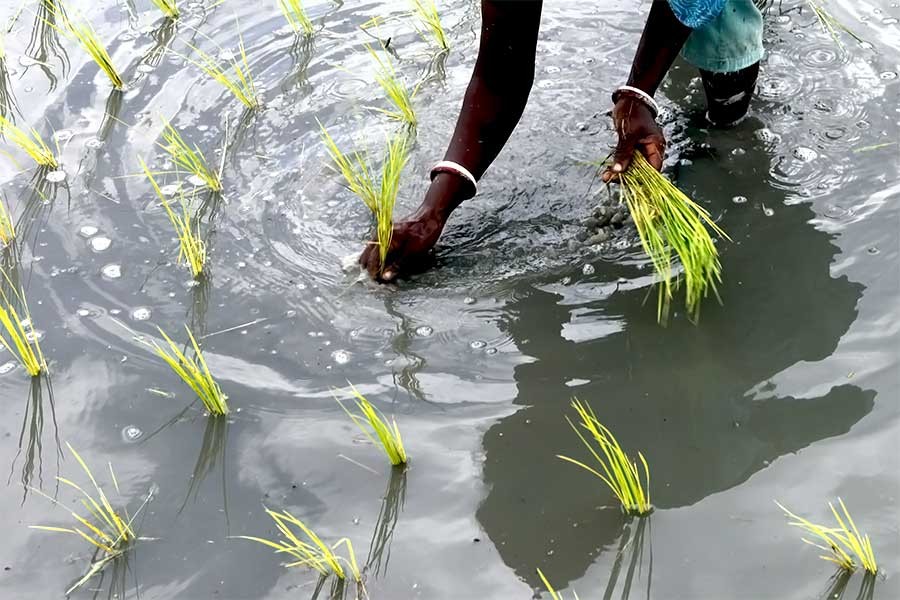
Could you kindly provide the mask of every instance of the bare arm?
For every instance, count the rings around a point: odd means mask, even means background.
[[[522,115],[533,83],[535,55],[542,5],[542,0],[482,0],[482,26],[479,53],[454,132],[444,158],[459,163],[480,178],[502,149]],[[363,252],[359,260],[372,276],[389,282],[398,275],[422,268],[453,210],[473,195],[469,184],[457,175],[441,172],[433,180],[420,207],[408,218],[395,224],[392,241],[384,269],[380,273],[379,252],[371,243]]]

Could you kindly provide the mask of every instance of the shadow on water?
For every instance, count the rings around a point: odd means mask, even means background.
[[[56,447],[56,475],[60,474],[60,462],[62,454],[56,415],[52,384],[49,376],[43,374],[31,378],[23,414],[22,424],[18,440],[18,450],[12,461],[8,483],[12,481],[20,456],[22,460],[20,479],[23,489],[22,504],[26,500],[29,489],[35,486],[34,478],[37,477],[36,488],[43,489],[43,452],[45,429],[45,405],[49,410],[52,426],[52,439]],[[58,483],[56,479],[55,489],[58,489]]]
[[[56,88],[58,77],[53,73],[52,61],[58,61],[63,79],[69,71],[69,61],[67,53],[60,42],[56,26],[57,15],[65,15],[65,9],[58,0],[44,0],[37,3],[35,10],[35,18],[30,38],[26,50],[26,55],[35,61],[34,65],[26,67],[25,72],[32,66],[36,66],[44,73],[48,80],[50,93]]]
[[[536,359],[515,367],[520,411],[494,424],[482,438],[486,457],[482,475],[489,491],[476,515],[506,564],[533,587],[540,585],[534,570],[537,565],[561,583],[578,580],[598,554],[611,547],[623,530],[620,511],[596,507],[609,499],[600,485],[556,460],[557,453],[579,457],[585,452],[563,418],[573,393],[589,403],[628,451],[642,450],[652,468],[654,505],[659,509],[690,506],[712,494],[736,487],[773,461],[823,439],[843,434],[873,409],[875,392],[840,383],[819,397],[777,396],[771,378],[799,362],[823,360],[830,355],[855,318],[864,286],[829,274],[838,249],[827,235],[808,224],[814,214],[808,204],[783,205],[783,193],[758,181],[769,165],[767,152],[748,140],[745,167],[728,178],[712,177],[702,170],[720,168],[716,162],[698,162],[679,184],[702,198],[729,198],[728,188],[747,189],[766,206],[780,206],[776,219],[762,216],[760,211],[726,211],[722,226],[741,242],[727,245],[723,252],[725,281],[720,290],[724,307],[708,301],[698,328],[679,317],[665,329],[657,325],[653,308],[645,303],[647,289],[616,289],[604,297],[584,298],[591,293],[559,287],[559,277],[546,280],[547,289],[519,283],[502,325],[524,354]],[[551,542],[555,553],[546,555]]]
[[[376,578],[386,573],[390,559],[390,544],[400,514],[403,510],[406,496],[407,478],[407,468],[394,467],[392,470],[384,496],[370,543],[365,566],[367,573],[371,568]]]

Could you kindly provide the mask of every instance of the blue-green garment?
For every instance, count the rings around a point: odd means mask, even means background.
[[[682,50],[682,55],[688,62],[701,69],[716,72],[735,72],[760,61],[764,53],[762,42],[762,15],[752,0],[668,0],[673,12],[682,23],[694,29]]]

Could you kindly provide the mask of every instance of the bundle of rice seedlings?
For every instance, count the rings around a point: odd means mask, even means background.
[[[191,225],[191,217],[183,191],[179,190],[179,199],[181,207],[181,214],[176,213],[144,161],[139,159],[145,175],[150,182],[157,196],[161,202],[176,232],[179,242],[180,248],[177,260],[179,264],[186,263],[189,267],[194,278],[199,278],[203,273],[207,257],[205,243],[200,234],[199,223],[195,229]]]
[[[429,33],[440,48],[445,51],[449,49],[449,45],[446,38],[437,9],[433,0],[410,0],[414,14],[419,20],[424,29]]]
[[[600,423],[590,406],[583,404],[575,398],[571,404],[578,414],[581,421],[580,426],[586,430],[599,448],[599,452],[568,417],[565,418],[601,468],[601,472],[579,461],[559,454],[559,458],[583,468],[601,479],[610,489],[619,501],[624,512],[628,514],[645,515],[652,510],[649,494],[649,468],[643,455],[639,451],[638,458],[643,466],[645,482],[641,481],[637,463],[627,455],[609,429]]]
[[[843,47],[840,37],[840,31],[843,31],[850,35],[853,39],[860,43],[865,41],[826,10],[823,5],[813,0],[807,0],[807,4],[811,9],[824,30],[829,34],[839,47]]]
[[[177,0],[152,0],[155,5],[159,8],[166,18],[173,20],[177,19],[181,15],[177,6]]]
[[[320,124],[324,142],[333,161],[344,178],[349,189],[360,198],[372,212],[376,220],[376,235],[381,261],[381,268],[383,268],[392,237],[393,223],[393,211],[399,189],[401,172],[408,159],[408,147],[405,135],[396,135],[388,141],[385,158],[383,162],[380,183],[376,186],[373,172],[368,166],[363,155],[355,151],[349,156],[342,153],[324,127]]]
[[[73,489],[82,496],[81,503],[89,514],[86,518],[72,510],[66,509],[78,523],[70,527],[65,527],[34,525],[28,527],[32,529],[76,535],[86,540],[102,555],[101,559],[94,562],[90,570],[66,592],[66,596],[99,571],[109,562],[122,555],[136,538],[132,525],[135,516],[129,516],[127,510],[120,511],[114,508],[82,457],[67,443],[66,445],[79,464],[93,486],[94,490],[90,492],[72,480],[58,476],[55,478],[61,483]],[[109,473],[117,493],[121,493],[111,464],[109,464]],[[48,499],[55,504],[64,508],[63,504],[36,488],[34,491]]]
[[[91,24],[82,18],[71,19],[61,7],[48,0],[40,0],[46,4],[48,11],[53,14],[54,20],[47,20],[47,24],[55,29],[68,38],[79,43],[82,47],[91,57],[98,66],[108,77],[115,88],[120,89],[124,88],[124,83],[113,63],[111,58]]]
[[[408,459],[396,421],[392,418],[388,424],[386,417],[376,408],[351,384],[351,391],[356,405],[359,410],[359,414],[354,413],[347,409],[341,401],[335,396],[336,401],[370,441],[381,446],[393,466],[406,464]]]
[[[305,567],[315,570],[323,577],[334,575],[341,580],[346,580],[349,574],[356,582],[361,582],[361,575],[351,541],[347,538],[342,538],[330,547],[301,521],[286,511],[278,512],[266,508],[266,512],[274,520],[283,540],[274,541],[259,537],[245,536],[235,536],[235,537],[260,543],[276,550],[276,554],[288,554],[296,560],[285,565],[287,567]],[[346,546],[349,558],[340,557],[335,552],[341,545]],[[300,529],[300,535],[293,530],[291,526]]]
[[[182,352],[177,344],[159,328],[157,328],[167,345],[165,348],[154,340],[148,340],[138,337],[139,341],[154,351],[196,394],[201,400],[209,413],[216,416],[228,414],[227,397],[213,377],[197,342],[189,328],[185,327],[194,352],[194,357],[189,358]]]
[[[45,167],[49,169],[54,169],[58,168],[58,162],[54,154],[41,137],[37,130],[33,128],[27,132],[14,125],[12,121],[4,116],[0,115],[0,134],[12,144],[18,147],[27,154],[41,167]]]
[[[698,320],[701,301],[711,290],[718,297],[717,284],[721,282],[721,267],[717,249],[708,229],[729,240],[727,235],[712,219],[706,210],[694,202],[649,164],[640,152],[636,152],[628,169],[619,175],[621,190],[637,229],[643,248],[650,258],[660,281],[658,300],[658,319],[661,324],[666,322],[671,301],[679,283],[678,278],[673,276],[673,251],[681,261],[686,292],[686,306],[689,318],[694,322]]]
[[[395,69],[389,58],[384,61],[370,46],[366,45],[368,50],[377,63],[378,69],[376,80],[384,91],[388,99],[393,103],[397,110],[393,111],[384,109],[377,109],[391,118],[405,123],[414,128],[417,124],[417,119],[411,102],[418,90],[419,85],[410,92],[407,88],[397,77]]]
[[[5,246],[11,243],[15,238],[15,226],[5,201],[0,197],[0,245]]]
[[[843,513],[843,518],[830,501],[829,507],[837,523],[837,528],[816,524],[793,513],[776,501],[777,505],[791,518],[790,525],[798,527],[814,539],[801,538],[804,542],[827,552],[819,558],[835,563],[842,569],[852,573],[860,564],[867,573],[876,574],[878,569],[871,543],[868,535],[861,535],[843,501],[837,498]]]
[[[36,377],[48,369],[44,356],[41,350],[37,336],[34,331],[32,319],[22,290],[16,286],[4,270],[2,274],[7,285],[0,287],[0,325],[2,329],[0,333],[0,344],[8,350],[11,355],[15,356],[30,375]],[[21,314],[16,308],[17,303],[21,308]]]
[[[301,0],[278,0],[279,6],[288,23],[296,33],[302,33],[308,36],[312,35],[315,31],[314,25],[307,15],[303,7]]]
[[[554,589],[545,576],[542,571],[538,568],[536,571],[543,583],[545,587],[551,595],[552,600],[563,600],[563,596]],[[577,593],[574,593],[575,600],[579,600]]]
[[[259,108],[260,102],[252,76],[242,36],[239,34],[238,56],[230,55],[230,59],[222,60],[214,58],[189,42],[187,46],[196,53],[199,59],[195,60],[187,56],[179,55],[185,60],[198,68],[227,89],[251,111]],[[208,36],[204,37],[215,44]]]
[[[191,174],[200,182],[214,192],[222,191],[221,175],[224,168],[224,151],[218,170],[211,168],[197,145],[190,147],[178,131],[173,127],[169,121],[163,118],[164,128],[162,135],[164,142],[158,145],[167,153],[174,164],[179,168]]]

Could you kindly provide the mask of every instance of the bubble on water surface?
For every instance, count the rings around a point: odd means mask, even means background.
[[[474,297],[468,296],[463,299],[463,303],[467,305],[472,305],[476,303],[476,299]]]
[[[87,140],[84,145],[90,149],[100,149],[104,144],[104,142],[101,138],[94,137]]]
[[[780,135],[772,131],[768,128],[764,127],[755,131],[754,134],[757,139],[765,143],[773,144],[780,141]]]
[[[898,73],[893,71],[886,71],[881,73],[880,73],[879,77],[883,80],[893,80],[897,78],[898,77]]]
[[[867,249],[868,254],[873,255],[877,255],[881,251],[876,247],[874,246]]]
[[[583,276],[584,275],[591,275],[595,273],[595,268],[593,265],[589,264],[585,264],[582,269]]]
[[[203,178],[202,178],[197,175],[192,175],[187,178],[187,181],[193,185],[198,187],[202,187],[206,185],[206,183]]]
[[[101,273],[104,278],[111,279],[116,279],[120,278],[122,273],[121,269],[121,265],[114,263],[105,265],[101,270]]]
[[[735,204],[743,204],[747,202],[748,201],[747,197],[738,195],[740,196],[734,196],[731,201]]]
[[[131,318],[136,321],[146,321],[150,319],[151,315],[151,309],[147,307],[138,307],[133,309],[131,313]]]
[[[180,189],[180,183],[175,183],[166,185],[160,187],[160,192],[165,196],[171,196],[177,193]]]
[[[487,346],[486,342],[482,340],[475,340],[471,342],[470,341],[469,347],[474,350],[478,350],[483,349]]]
[[[818,158],[818,153],[814,150],[810,148],[801,146],[796,148],[792,151],[793,156],[799,160],[806,162],[810,162]]]
[[[484,352],[489,355],[493,355],[497,353],[497,349],[495,348],[489,348]]]
[[[65,171],[61,169],[48,172],[45,177],[46,181],[53,183],[58,183],[62,182],[66,179],[67,175]]]
[[[84,308],[80,308],[76,310],[76,312],[77,316],[81,317],[85,317],[92,316],[92,312],[88,309]]]
[[[765,216],[770,217],[774,215],[774,210],[771,208],[763,206],[763,210],[762,211]]]
[[[12,371],[16,367],[16,363],[13,361],[8,361],[0,366],[0,375],[4,375]]]
[[[432,335],[434,331],[432,327],[425,325],[418,327],[415,331],[416,335],[420,337],[428,337]]]
[[[91,238],[89,243],[93,251],[98,253],[107,250],[111,245],[112,241],[110,238],[103,236],[98,236]]]
[[[89,238],[97,234],[99,231],[98,227],[91,225],[86,225],[81,227],[79,231],[79,235],[84,238]]]
[[[32,330],[25,333],[24,338],[29,342],[36,342],[34,341],[40,342],[44,336],[44,332],[37,330]],[[23,326],[24,328],[24,321]]]
[[[132,443],[137,441],[143,436],[143,432],[138,426],[130,425],[123,428],[121,432],[122,438],[126,443]]]
[[[352,355],[347,351],[342,349],[331,352],[331,356],[334,362],[341,365],[349,363]]]

